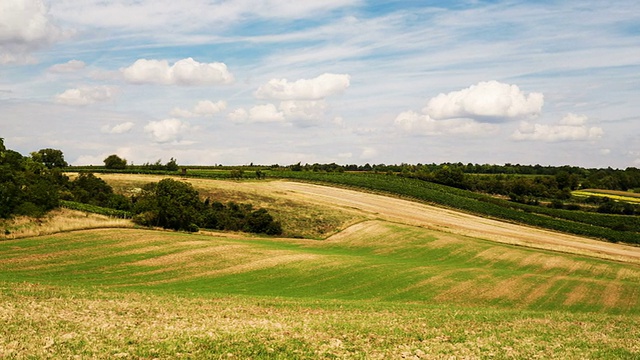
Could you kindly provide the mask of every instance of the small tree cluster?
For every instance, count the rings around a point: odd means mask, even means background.
[[[130,210],[132,206],[131,201],[126,197],[122,195],[114,193],[113,188],[103,180],[90,173],[81,173],[76,179],[67,185],[67,191],[63,193],[63,199],[103,207],[119,210]]]
[[[59,205],[59,192],[67,179],[61,172],[60,167],[67,166],[61,151],[52,149],[45,149],[32,153],[32,157],[23,157],[20,153],[6,148],[4,144],[4,140],[0,137],[0,218],[6,218],[16,215],[40,216]]]
[[[189,183],[168,179],[164,179],[157,183],[146,184],[140,196],[134,199],[134,222],[146,226],[154,226],[177,230],[190,231],[196,231],[200,228],[239,231],[277,235],[282,233],[281,225],[264,209],[253,210],[251,204],[238,204],[231,202],[226,205],[208,200],[200,201],[198,192]]]
[[[105,168],[108,169],[125,169],[127,165],[127,160],[120,157],[114,154],[111,155],[104,159]]]
[[[179,167],[179,166],[176,160],[177,159],[171,158],[166,164],[162,164],[162,163],[161,159],[158,159],[155,163],[151,164],[152,163],[146,163],[141,166],[150,170],[178,171]]]

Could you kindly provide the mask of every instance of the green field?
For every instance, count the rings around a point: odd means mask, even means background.
[[[0,243],[0,320],[5,325],[0,332],[0,356],[8,358],[65,358],[75,356],[104,358],[397,358],[415,356],[422,358],[470,357],[482,358],[637,358],[640,354],[637,339],[640,334],[640,266],[522,248],[382,221],[366,221],[324,241],[189,234],[138,229],[88,230]]]
[[[64,358],[201,359],[441,359],[456,358],[528,359],[532,358],[579,359],[591,358],[640,359],[640,269],[634,248],[590,240],[593,246],[613,247],[635,254],[612,261],[591,250],[590,256],[513,245],[406,224],[370,212],[320,201],[267,181],[249,182],[189,179],[203,197],[251,203],[267,209],[286,225],[284,238],[261,237],[238,233],[183,233],[137,228],[125,221],[65,210],[48,220],[38,220],[21,239],[0,241],[0,359]],[[403,192],[464,206],[488,206],[455,190],[384,176],[358,177],[334,176],[332,181],[370,181],[371,190],[388,191],[403,184]],[[116,191],[125,194],[159,177],[120,174],[105,177]],[[356,198],[374,195],[358,192]]]

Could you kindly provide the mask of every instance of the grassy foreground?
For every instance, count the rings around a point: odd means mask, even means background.
[[[0,358],[7,358],[151,358],[443,358],[640,358],[640,266],[523,248],[380,221],[366,221],[323,241],[261,238],[232,235],[201,235],[133,229],[91,230],[0,242]]]
[[[89,289],[36,285],[28,283],[0,284],[0,358],[13,359],[41,358],[162,359],[185,358],[222,359],[401,359],[445,359],[456,358],[529,359],[533,358],[556,359],[635,359],[639,354],[637,339],[640,334],[638,318],[595,313],[585,313],[524,311],[481,307],[469,308],[450,305],[428,305],[327,300],[268,298],[237,296],[182,296],[140,292],[105,292]]]

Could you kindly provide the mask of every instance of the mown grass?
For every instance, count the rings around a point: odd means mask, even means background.
[[[508,307],[527,309],[587,311],[633,314],[640,313],[640,266],[514,247],[460,236],[448,235],[414,227],[380,222],[366,222],[361,230],[345,237],[338,236],[325,241],[221,237],[129,229],[87,231],[0,243],[0,280],[37,282],[65,286],[71,281],[78,286],[183,293],[245,295],[302,298],[457,304]]]
[[[480,307],[470,308],[447,304],[430,306],[415,304],[328,300],[274,298],[246,296],[185,296],[136,292],[116,292],[24,283],[16,284],[0,283],[0,357],[11,359],[46,358],[152,358],[161,359],[184,358],[221,359],[374,359],[517,358],[580,359],[590,358],[633,359],[639,355],[637,340],[640,330],[639,318],[597,313],[547,312]]]
[[[38,358],[255,358],[279,359],[344,358],[380,359],[397,358],[637,358],[640,354],[640,266],[527,249],[379,221],[359,223],[357,230],[322,241],[201,235],[133,229],[85,231],[0,242],[0,357],[17,359]]]

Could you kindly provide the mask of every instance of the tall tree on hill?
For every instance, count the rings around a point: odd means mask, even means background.
[[[110,169],[125,169],[127,164],[127,160],[122,158],[121,158],[115,154],[113,154],[104,159],[105,168]]]
[[[46,149],[42,149],[36,152],[31,153],[33,160],[39,162],[43,163],[48,169],[59,168],[63,168],[68,166],[68,163],[64,159],[63,151],[55,149],[47,148]]]

